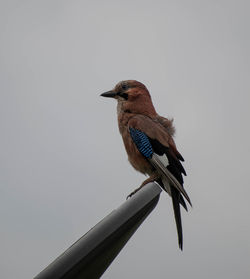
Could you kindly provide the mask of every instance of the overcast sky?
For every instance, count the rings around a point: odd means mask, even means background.
[[[184,252],[178,249],[171,199],[163,192],[158,205],[104,275],[104,279],[127,278],[169,278],[173,279],[248,278],[250,271],[250,234],[249,171],[250,141],[249,123],[250,117],[250,32],[249,1],[235,0],[187,1],[183,0],[145,1],[54,1],[21,1],[1,0],[0,5],[0,199],[0,260],[1,279],[32,278],[107,214],[122,203],[127,195],[146,178],[129,165],[118,130],[115,101],[99,97],[100,93],[111,89],[119,80],[136,79],[144,83],[150,90],[154,104],[158,113],[167,117],[173,117],[177,132],[175,138],[177,146],[185,159],[185,167],[188,174],[185,180],[185,186],[194,206],[188,213],[183,212],[184,240]]]

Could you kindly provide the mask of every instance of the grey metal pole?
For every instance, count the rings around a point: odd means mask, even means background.
[[[158,202],[160,194],[162,190],[156,183],[150,183],[145,186],[133,196],[122,204],[120,207],[114,210],[97,224],[70,247],[35,277],[35,279],[91,279],[100,278],[105,271],[137,229],[154,208]]]

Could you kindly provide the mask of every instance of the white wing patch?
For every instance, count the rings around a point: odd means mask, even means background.
[[[160,155],[162,156],[155,154],[166,168],[169,164],[169,161],[166,155],[167,154]]]
[[[183,187],[174,176],[166,167],[163,162],[162,159],[163,156],[160,156],[154,153],[153,152],[153,156],[149,160],[154,167],[158,170],[161,175],[165,176],[169,183],[170,184],[176,188],[179,192],[183,194],[183,195],[192,207],[192,205],[190,199],[188,195]],[[167,157],[165,160],[165,164],[166,162],[166,161]]]
[[[161,176],[162,182],[164,186],[165,191],[171,196],[171,191],[169,181],[166,177],[166,176],[161,175],[163,176]]]

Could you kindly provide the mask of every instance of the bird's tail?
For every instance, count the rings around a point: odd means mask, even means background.
[[[170,185],[168,181],[164,178],[166,177],[163,177],[157,181],[160,186],[171,196],[172,200],[173,207],[176,225],[178,238],[179,247],[182,251],[183,245],[183,238],[182,223],[181,218],[180,203],[187,211],[187,207],[185,202],[183,198],[177,189]]]
[[[182,223],[181,219],[180,202],[180,194],[172,185],[171,187],[171,191],[172,201],[174,213],[177,230],[178,238],[179,247],[182,251],[183,247],[183,240]]]

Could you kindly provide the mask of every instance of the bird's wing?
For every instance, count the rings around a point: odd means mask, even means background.
[[[146,116],[140,115],[136,115],[130,119],[128,123],[128,126],[141,131],[145,133],[148,137],[152,139],[156,139],[163,145],[167,147],[169,147],[169,140],[170,136],[169,135],[166,131],[163,126],[158,123],[150,118]]]
[[[173,126],[173,119],[170,120],[159,115],[157,115],[156,120],[168,131],[169,135],[173,136],[175,132],[175,128]],[[169,140],[169,144],[171,147],[171,149],[175,155],[180,161],[184,161],[183,157],[182,156],[178,151],[176,147],[175,143],[172,137],[170,137]]]
[[[175,146],[174,142],[172,138],[161,125],[149,118],[141,115],[140,116],[136,116],[130,119],[128,123],[128,127],[130,135],[137,148],[140,152],[162,175],[166,177],[170,184],[178,190],[186,199],[189,203],[191,205],[190,199],[183,186],[183,181],[182,174],[187,175],[175,152]],[[186,207],[184,201],[184,205],[182,206]]]
[[[180,161],[180,160],[184,160],[177,150],[173,139],[167,129],[166,129],[158,122],[147,117],[139,116],[134,116],[128,123],[128,127],[130,135],[137,148],[140,152],[154,167],[162,175],[162,179],[160,181],[160,185],[172,196],[172,200],[178,236],[179,246],[182,250],[183,242],[182,224],[181,220],[180,203],[187,211],[187,207],[183,197],[184,196],[191,206],[190,199],[183,186],[183,179],[182,174],[187,175]]]

